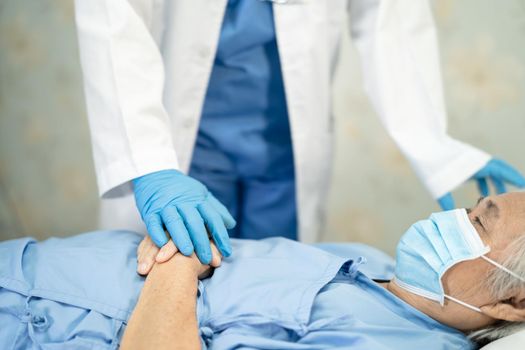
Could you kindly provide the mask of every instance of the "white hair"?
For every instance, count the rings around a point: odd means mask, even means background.
[[[490,272],[485,282],[485,287],[489,290],[490,294],[498,300],[506,300],[517,291],[525,287],[524,283],[519,279],[500,269],[496,268]],[[498,339],[512,334],[525,329],[525,322],[499,321],[489,326],[472,332],[468,335],[470,339],[474,341],[480,345],[484,345]],[[505,251],[506,258],[502,263],[503,266],[525,278],[525,235],[522,235],[513,241]]]

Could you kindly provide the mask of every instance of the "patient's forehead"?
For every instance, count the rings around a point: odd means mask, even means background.
[[[506,214],[514,219],[525,219],[525,192],[512,192],[488,197],[487,199],[497,204],[498,207]]]
[[[512,216],[521,214],[525,215],[525,192],[512,192],[498,195],[494,195],[480,198],[473,208],[479,211],[495,213],[502,213],[507,215],[512,214]]]

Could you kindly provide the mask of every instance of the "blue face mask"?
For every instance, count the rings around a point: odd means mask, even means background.
[[[410,292],[438,302],[443,306],[446,298],[480,313],[482,311],[478,308],[445,294],[441,280],[446,271],[458,263],[463,261],[481,258],[521,280],[525,282],[525,279],[484,255],[491,250],[483,242],[470,220],[464,208],[432,214],[429,219],[420,221],[411,226],[402,237],[397,247],[394,283]]]

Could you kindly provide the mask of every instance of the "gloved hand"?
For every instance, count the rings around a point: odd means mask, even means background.
[[[488,178],[491,180],[498,194],[505,193],[506,191],[506,182],[520,188],[525,188],[525,178],[514,168],[502,160],[496,159],[491,159],[483,168],[473,175],[471,179],[475,179],[477,182],[479,190],[482,196],[489,196]],[[438,199],[439,204],[443,210],[450,210],[455,208],[454,200],[450,192]]]
[[[136,204],[153,242],[159,247],[165,245],[169,239],[164,231],[165,227],[179,251],[188,257],[195,251],[200,261],[204,264],[209,264],[212,258],[212,253],[208,236],[205,226],[206,225],[215,243],[222,255],[226,257],[231,254],[231,247],[227,230],[235,226],[235,221],[228,211],[207,189],[202,183],[175,170],[162,170],[132,180]]]

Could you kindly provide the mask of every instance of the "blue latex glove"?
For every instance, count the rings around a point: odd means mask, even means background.
[[[498,194],[505,193],[506,191],[506,187],[505,182],[520,188],[525,188],[525,177],[518,172],[518,171],[503,160],[496,159],[492,159],[470,179],[477,180],[478,188],[482,196],[488,196],[489,194],[488,180],[491,180]],[[455,208],[454,200],[450,192],[438,199],[439,204],[443,210],[450,210]]]
[[[231,253],[231,247],[227,230],[234,227],[236,223],[228,211],[207,189],[202,183],[175,170],[164,170],[142,176],[133,180],[133,184],[136,204],[153,242],[160,248],[169,241],[164,229],[165,227],[180,252],[186,256],[190,255],[195,251],[200,261],[204,264],[209,264],[212,258],[212,254],[206,225],[217,247],[223,256],[228,257]]]

